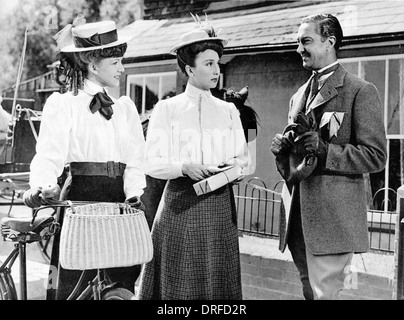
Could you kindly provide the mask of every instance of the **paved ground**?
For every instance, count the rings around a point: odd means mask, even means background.
[[[45,259],[42,255],[37,243],[32,243],[27,245],[27,272],[28,300],[45,300],[46,286],[49,266]],[[14,245],[12,242],[4,241],[0,237],[0,260],[2,263],[12,250]],[[13,207],[10,213],[10,216],[31,216],[31,209],[24,206],[19,205]],[[12,273],[19,295],[20,295],[19,284],[20,284],[19,277],[19,259],[13,264]],[[8,216],[9,206],[0,205],[0,219]],[[4,203],[4,200],[0,200],[0,204]]]

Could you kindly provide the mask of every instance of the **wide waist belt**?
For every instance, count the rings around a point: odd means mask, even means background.
[[[123,176],[126,166],[127,165],[119,162],[109,161],[107,162],[74,162],[70,163],[70,171],[72,176],[107,176],[113,178],[119,176]]]

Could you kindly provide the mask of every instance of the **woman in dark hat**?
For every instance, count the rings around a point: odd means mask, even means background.
[[[250,158],[238,110],[234,105],[214,97],[209,90],[217,86],[220,74],[219,61],[227,41],[217,36],[211,26],[202,23],[198,20],[198,26],[195,30],[183,35],[179,44],[169,51],[177,56],[177,62],[182,71],[189,79],[184,93],[157,103],[151,115],[146,142],[146,156],[147,166],[146,173],[153,177],[168,180],[152,229],[154,256],[152,260],[145,265],[140,278],[139,299],[179,300],[188,299],[202,300],[225,299],[237,300],[242,298],[237,221],[234,198],[231,192],[232,184],[226,184],[217,190],[198,196],[193,187],[195,183],[209,177],[219,170],[219,165],[234,165],[243,168],[246,175]]]
[[[60,190],[57,181],[67,165],[69,168],[69,175],[62,190],[61,198],[79,201],[122,202],[127,201],[137,207],[141,206],[140,197],[145,186],[145,179],[142,167],[145,141],[139,116],[136,107],[129,97],[123,96],[118,99],[108,96],[105,87],[117,87],[123,71],[122,58],[127,48],[126,39],[118,38],[116,26],[112,20],[66,27],[57,36],[58,45],[69,44],[61,48],[62,60],[68,79],[68,93],[54,93],[49,97],[43,109],[40,131],[36,147],[36,153],[30,165],[30,188],[24,195],[24,203],[30,207],[38,207],[41,203],[41,195],[45,197],[57,197]],[[82,271],[64,269],[58,265],[58,253],[59,237],[55,235],[51,260],[50,280],[47,299],[61,299],[66,299],[74,287]],[[140,266],[106,269],[111,280],[119,282],[134,293],[134,284],[140,272]]]

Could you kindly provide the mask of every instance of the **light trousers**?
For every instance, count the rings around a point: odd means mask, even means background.
[[[351,283],[351,264],[353,256],[353,253],[340,254],[334,255],[314,255],[306,249],[306,255],[309,280],[315,300],[340,300],[340,292],[344,289],[348,288]]]
[[[299,272],[300,278],[303,288],[303,295],[306,300],[336,300],[340,299],[340,293],[342,289],[350,288],[352,278],[350,265],[353,257],[353,253],[348,253],[328,255],[313,255],[306,247],[302,229],[300,211],[300,205],[295,203],[294,212],[295,214],[291,216],[287,243],[294,262]]]

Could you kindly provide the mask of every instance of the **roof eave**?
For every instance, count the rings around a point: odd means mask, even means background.
[[[404,45],[404,32],[400,32],[398,33],[390,33],[367,35],[345,37],[342,44],[342,50],[363,48],[371,46],[387,46]],[[295,51],[297,47],[296,42],[283,42],[285,43],[269,44],[271,43],[247,46],[226,47],[224,51],[224,55],[250,54],[254,54],[267,52],[278,53]],[[142,56],[124,58],[123,61],[124,64],[144,62],[148,62],[166,60],[171,60],[175,59],[175,56],[168,54],[158,54],[154,55]]]

